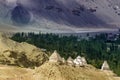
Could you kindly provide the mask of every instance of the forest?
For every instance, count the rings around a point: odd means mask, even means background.
[[[90,39],[83,39],[79,37],[71,35],[72,36],[60,36],[56,34],[51,34],[53,33],[47,34],[49,33],[44,34],[40,32],[37,34],[31,32],[29,33],[16,33],[10,38],[18,42],[26,42],[34,45],[38,47],[46,50],[47,51],[52,53],[55,50],[57,50],[61,56],[65,58],[66,60],[70,55],[72,58],[76,58],[78,55],[83,56],[87,59],[88,64],[91,64],[97,68],[99,68],[100,69],[104,60],[107,60],[110,66],[111,70],[113,70],[119,77],[120,75],[120,34],[116,40],[112,41],[107,40],[108,36],[108,34],[104,33],[99,34],[101,35],[97,35],[94,37],[90,37],[88,33],[87,36]]]

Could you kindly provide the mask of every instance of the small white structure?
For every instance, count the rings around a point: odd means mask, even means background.
[[[86,57],[81,57],[81,60],[83,64],[84,65],[88,64],[87,63],[86,59],[84,58]]]
[[[49,62],[55,62],[53,63],[62,62],[62,58],[61,57],[57,52],[56,49],[51,56],[50,55]]]
[[[108,61],[104,61],[103,66],[102,64],[101,70],[110,70],[110,68],[107,62]]]
[[[80,56],[78,56],[75,60],[74,58],[74,62],[75,66],[79,66],[77,67],[83,66],[83,63]]]
[[[74,62],[75,66],[81,67],[86,65],[87,63],[86,59],[85,58],[85,57],[78,56],[75,60],[74,58]]]
[[[74,66],[74,63],[72,58],[70,56],[67,60],[67,65],[72,66]]]

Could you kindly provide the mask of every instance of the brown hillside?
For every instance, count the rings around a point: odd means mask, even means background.
[[[34,46],[30,44],[24,42],[20,43],[14,41],[6,37],[4,34],[0,33],[0,63],[4,64],[17,65],[23,67],[29,67],[38,66],[45,62],[47,59],[48,61],[48,57],[45,52],[44,53],[41,49]]]
[[[83,67],[76,68],[65,65],[61,65],[49,63],[46,63],[42,65],[42,66],[35,69],[31,69],[16,67],[8,66],[4,65],[0,65],[0,80],[120,80],[120,78],[119,77],[115,77],[113,73],[110,71],[104,71],[98,70],[91,66]]]
[[[60,65],[52,63],[46,63],[43,65],[37,69],[36,68],[35,80],[39,79],[42,80],[115,80],[113,76],[112,75],[108,75],[104,72],[100,70],[98,70],[91,66],[90,65],[85,67],[79,67],[77,68],[65,65]]]

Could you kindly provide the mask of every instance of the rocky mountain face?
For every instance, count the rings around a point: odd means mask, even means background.
[[[105,28],[110,29],[112,28],[113,29],[119,28],[120,14],[120,1],[118,0],[112,1],[114,0],[70,0],[68,1],[62,0],[23,0],[1,0],[0,7],[1,12],[0,13],[0,17],[1,23],[7,23],[13,27],[18,28],[20,28],[17,30],[23,29],[27,31],[28,30],[33,30],[38,31],[40,30],[44,32],[45,31],[49,32],[54,30],[55,32],[60,31],[66,31],[77,32],[85,29],[89,31],[89,29],[93,30],[94,32],[94,29],[98,29],[98,30],[102,28],[105,29]]]

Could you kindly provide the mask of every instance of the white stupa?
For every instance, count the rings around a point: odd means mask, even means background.
[[[101,70],[110,70],[110,68],[107,62],[108,61],[104,61],[103,66],[102,64]]]
[[[72,66],[74,66],[74,63],[72,58],[70,56],[67,60],[67,65]]]
[[[74,62],[75,66],[83,66],[83,63],[81,59],[81,56],[78,56],[75,60],[74,58]]]
[[[62,58],[61,57],[56,50],[55,50],[51,56],[50,55],[49,62],[55,62],[53,63],[62,62]]]
[[[84,58],[86,57],[81,57],[81,60],[83,64],[84,65],[88,64],[87,63],[86,59]]]

